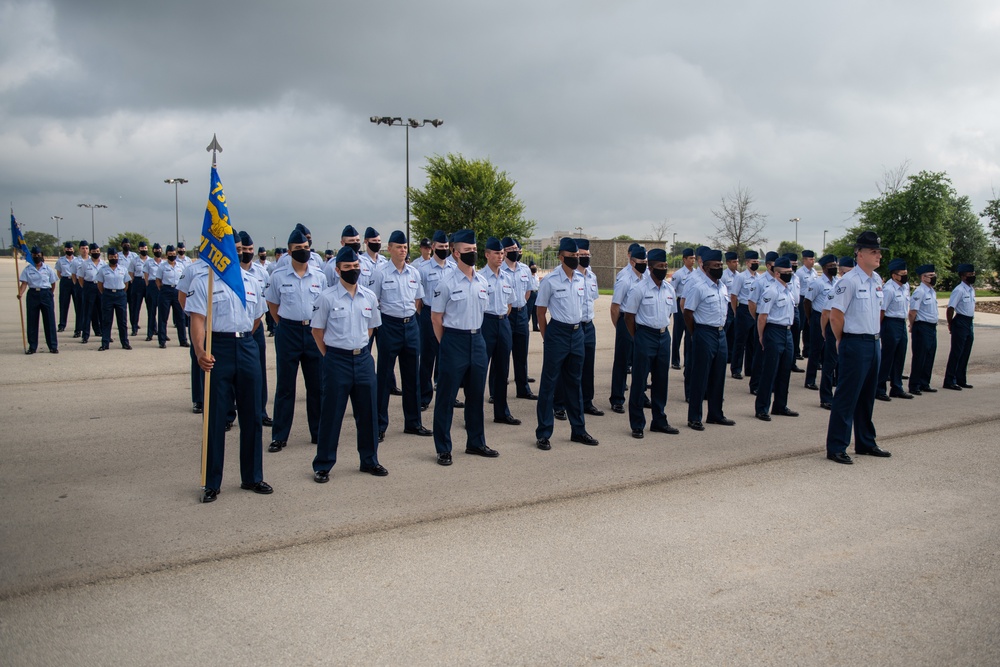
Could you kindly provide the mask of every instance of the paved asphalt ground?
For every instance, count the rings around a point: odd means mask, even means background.
[[[598,448],[570,443],[568,423],[557,422],[552,452],[534,449],[534,402],[511,400],[520,428],[487,423],[487,442],[502,453],[496,461],[467,456],[459,449],[451,469],[436,466],[431,439],[403,435],[398,398],[391,405],[391,425],[379,457],[391,475],[381,480],[358,472],[352,425],[345,428],[338,465],[325,486],[313,483],[302,389],[291,443],[281,454],[264,453],[265,478],[277,491],[265,497],[240,490],[233,432],[222,494],[212,506],[197,503],[201,420],[190,412],[187,350],[134,340],[133,352],[61,338],[61,355],[23,355],[12,279],[0,291],[0,397],[0,508],[0,653],[5,664],[324,664],[580,664],[1000,664],[1000,455],[996,447],[1000,377],[1000,316],[979,316],[970,373],[975,389],[875,405],[880,444],[895,455],[887,460],[860,457],[853,467],[835,465],[822,457],[827,415],[796,374],[789,403],[802,417],[758,422],[745,382],[727,381],[726,412],[738,426],[687,430],[680,373],[671,375],[668,417],[683,433],[632,440],[624,415],[587,419]],[[606,409],[613,343],[606,296],[598,301],[598,404]],[[942,324],[934,381],[940,382],[949,344]],[[531,374],[541,371],[541,340],[532,334]],[[9,261],[2,260],[0,275],[14,276]]]

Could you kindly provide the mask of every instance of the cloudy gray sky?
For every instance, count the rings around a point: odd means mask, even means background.
[[[75,204],[93,201],[111,206],[97,214],[97,240],[127,228],[166,242],[174,236],[174,192],[165,177],[190,178],[180,189],[181,235],[197,240],[208,192],[210,156],[204,151],[214,132],[225,149],[218,162],[234,224],[267,245],[283,243],[295,222],[307,223],[320,247],[338,244],[342,225],[374,226],[385,234],[405,224],[404,129],[371,125],[370,115],[444,119],[443,127],[411,130],[411,179],[422,185],[424,156],[451,152],[491,160],[513,178],[540,235],[581,226],[587,234],[647,236],[653,225],[667,220],[679,237],[696,241],[707,238],[719,197],[740,183],[751,188],[768,219],[769,246],[795,235],[789,218],[800,217],[799,241],[819,247],[824,228],[839,236],[860,199],[870,198],[883,171],[909,159],[912,170],[946,171],[978,211],[999,185],[1000,113],[1000,4],[974,1],[707,2],[552,0],[377,2],[333,1],[30,1],[0,2],[0,188],[25,228],[54,232],[51,215],[62,215],[61,236],[90,237],[90,214]]]

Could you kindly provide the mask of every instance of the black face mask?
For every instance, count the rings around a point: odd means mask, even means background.
[[[248,253],[244,252],[246,253],[241,253],[241,263],[247,264],[251,262],[254,256],[253,252]]]
[[[577,269],[579,265],[579,257],[564,257],[563,260],[564,265],[573,270]]]
[[[933,286],[935,285],[937,281],[937,277],[936,276],[929,278],[929,283],[932,287]]]
[[[470,251],[472,252],[461,253],[460,258],[463,263],[474,268],[477,256],[476,251]]]
[[[123,251],[127,252],[131,252],[131,245],[129,244],[124,244],[122,247]]]
[[[356,253],[360,253],[361,251],[361,246],[360,242],[354,242],[352,243],[347,244],[346,243],[347,247],[351,247],[355,252]]]
[[[748,265],[748,269],[752,272],[754,272],[758,271],[759,267],[759,262],[755,262]]]
[[[360,275],[360,269],[353,269],[349,270],[344,270],[340,271],[340,276],[344,282],[348,284],[353,285],[357,283]]]
[[[714,280],[718,280],[722,277],[724,269],[720,268],[715,268],[711,269],[708,269],[708,275]]]
[[[181,255],[181,257],[185,256],[186,252],[185,250],[178,250],[177,252],[180,257]]]
[[[69,257],[74,255],[74,251],[70,250],[66,250],[65,253],[66,256]]]
[[[118,263],[118,259],[116,258],[109,258],[108,261],[109,266],[114,267],[116,267]]]
[[[898,277],[898,281],[900,284],[904,284],[907,282],[908,274],[899,274]]]
[[[91,252],[89,257],[93,260],[99,260],[100,258],[100,253],[95,252]]]
[[[32,258],[33,262],[37,264],[42,262],[43,261],[43,257],[44,256],[35,254],[36,255],[32,255]]]
[[[293,260],[300,263],[307,263],[311,256],[311,251],[307,248],[300,248],[289,252]]]
[[[445,260],[449,255],[449,249],[439,249],[434,249],[434,254],[438,259]]]
[[[260,253],[259,255],[259,259],[263,261],[266,260],[267,256],[267,254],[265,253]]]
[[[512,262],[517,262],[520,258],[520,253],[516,251],[510,251],[506,253],[506,259]]]
[[[530,270],[533,275],[537,273],[537,268],[532,267]]]
[[[643,262],[641,263],[637,263],[634,267],[636,271],[640,274],[646,273],[645,272],[647,268],[647,263]]]
[[[792,275],[791,273],[779,273],[778,278],[782,281],[787,283],[791,281]]]
[[[583,268],[589,268],[591,259],[588,255],[584,257],[579,257],[579,266]]]
[[[654,268],[650,270],[651,275],[657,280],[662,282],[666,278],[667,272],[667,268]]]
[[[381,243],[371,242],[367,244],[369,250],[373,253],[378,253],[381,248]]]
[[[838,267],[831,267],[833,268],[828,268],[824,270],[825,275],[831,278],[838,276]]]
[[[177,257],[175,256],[177,255],[168,255],[167,258],[168,262],[175,262]]]
[[[969,285],[974,285],[976,281],[976,276],[974,275],[970,275],[972,276],[967,276],[964,278],[964,282]]]
[[[145,257],[148,255],[148,251],[144,249],[140,249],[139,254],[144,257]]]
[[[153,253],[154,257],[156,258],[160,258],[162,255],[162,251],[158,250],[154,250]]]

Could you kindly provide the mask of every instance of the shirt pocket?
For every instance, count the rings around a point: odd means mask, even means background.
[[[279,293],[283,295],[289,295],[294,294],[296,290],[294,285],[283,285],[279,287]]]
[[[451,301],[463,301],[467,299],[467,292],[464,290],[460,291],[455,291],[451,292],[449,297]]]

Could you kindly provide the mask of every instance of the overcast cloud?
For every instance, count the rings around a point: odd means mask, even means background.
[[[995,2],[699,2],[628,1],[386,2],[106,1],[0,3],[0,191],[26,229],[55,232],[50,216],[60,215],[62,237],[90,237],[90,215],[78,202],[109,204],[97,214],[97,240],[127,228],[165,242],[174,238],[174,194],[165,177],[190,178],[180,189],[181,235],[197,240],[208,192],[210,157],[204,150],[215,132],[225,150],[218,162],[235,227],[248,230],[258,243],[282,245],[295,222],[305,222],[319,246],[338,245],[342,225],[374,226],[384,234],[405,225],[405,130],[370,124],[371,115],[444,119],[444,126],[410,131],[411,182],[422,186],[424,156],[452,152],[491,160],[512,177],[540,236],[580,226],[587,234],[648,236],[653,224],[667,220],[681,239],[706,240],[719,197],[740,183],[751,188],[768,219],[769,246],[795,236],[789,218],[800,217],[799,242],[819,247],[823,229],[840,236],[859,200],[872,197],[883,170],[909,159],[912,170],[944,170],[979,211],[999,185],[1000,11]]]

